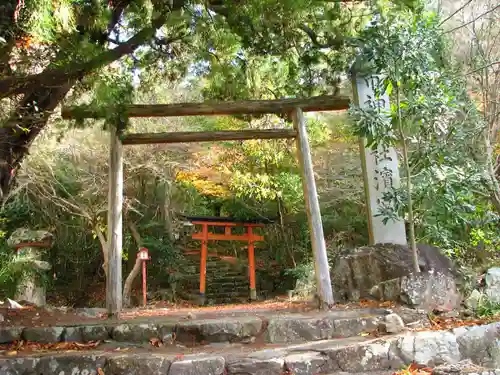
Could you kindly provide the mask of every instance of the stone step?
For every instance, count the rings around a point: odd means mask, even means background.
[[[329,312],[274,314],[267,314],[263,316],[254,316],[243,312],[235,315],[213,318],[184,319],[177,317],[152,317],[140,318],[124,322],[103,321],[98,323],[69,326],[41,327],[20,327],[0,328],[0,344],[21,340],[43,343],[54,343],[62,341],[71,341],[84,342],[110,340],[121,342],[148,342],[152,337],[165,341],[167,337],[175,336],[178,342],[190,345],[194,343],[209,342],[239,342],[254,338],[270,344],[297,342],[314,341],[342,337],[352,337],[364,332],[374,331],[377,327],[379,321],[387,313],[382,309],[361,309],[356,311],[334,310]]]
[[[372,339],[361,337],[327,340],[302,344],[264,345],[258,343],[240,344],[209,344],[202,347],[186,348],[170,342],[161,347],[128,347],[128,351],[113,350],[117,346],[97,348],[91,351],[54,353],[5,355],[0,357],[0,373],[10,375],[68,374],[143,375],[182,375],[186,374],[201,375],[283,375],[356,374],[381,375],[404,368],[413,362],[428,367],[444,364],[459,365],[465,360],[472,360],[466,367],[474,373],[484,375],[498,375],[500,366],[497,337],[499,322],[485,326],[469,327],[453,331],[438,331],[420,332]]]
[[[213,275],[207,274],[207,279],[206,277],[207,282],[244,282],[249,280],[248,276],[239,274],[235,274]],[[181,280],[192,281],[190,280],[199,281],[199,274],[193,274],[191,275],[184,275],[181,279]]]

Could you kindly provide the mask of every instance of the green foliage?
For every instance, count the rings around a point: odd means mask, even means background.
[[[475,312],[478,317],[482,318],[486,318],[497,317],[500,313],[500,303],[496,303],[492,301],[487,298],[482,298],[479,302]]]
[[[420,240],[438,245],[461,262],[467,263],[484,261],[486,253],[498,246],[498,216],[494,214],[487,198],[484,166],[470,150],[477,149],[483,123],[474,104],[468,96],[464,83],[451,68],[445,57],[447,53],[446,43],[439,28],[439,21],[434,14],[396,13],[385,13],[361,34],[366,42],[363,52],[363,61],[370,61],[369,68],[383,76],[378,94],[387,93],[392,98],[391,113],[379,112],[375,105],[363,109],[353,108],[351,112],[355,120],[354,125],[355,133],[367,137],[369,145],[374,148],[384,144],[397,147],[407,145],[409,150],[409,168],[405,172],[413,186],[410,198],[407,189],[394,189],[385,195],[379,211],[386,221],[408,211],[408,203],[411,199],[415,207],[414,221]],[[483,233],[487,240],[480,243],[473,240]],[[385,203],[389,203],[392,207],[387,208]]]
[[[65,34],[72,31],[76,26],[75,21],[76,15],[74,11],[74,2],[69,0],[60,0],[56,1],[48,0],[29,0],[24,2],[24,8],[21,13],[22,21],[22,26],[26,32],[36,38],[36,42],[49,43],[56,42],[60,34]]]

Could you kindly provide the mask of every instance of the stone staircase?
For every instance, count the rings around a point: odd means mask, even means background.
[[[31,353],[0,351],[0,375],[7,375],[103,375],[263,375],[390,374],[414,362],[424,366],[454,363],[467,359],[491,369],[500,367],[499,342],[500,323],[469,327],[462,327],[448,331],[425,331],[381,336],[373,334],[379,325],[388,321],[393,312],[382,309],[358,309],[346,310],[342,308],[327,312],[287,312],[261,311],[257,314],[239,310],[217,316],[203,315],[190,319],[172,316],[138,318],[128,321],[98,321],[77,325],[54,327],[0,327],[0,344],[7,344],[24,340],[43,343],[100,341],[100,345],[91,350],[77,352],[53,351]],[[487,375],[498,375],[498,372],[485,369],[475,373]],[[406,323],[411,323],[406,316],[400,315]]]
[[[206,294],[205,304],[211,305],[218,304],[240,303],[249,300],[249,281],[247,267],[241,263],[234,264],[230,261],[226,261],[215,256],[209,256],[207,260],[206,279]],[[187,272],[181,281],[181,288],[180,292],[181,296],[191,300],[198,300],[199,296],[199,287],[200,259],[198,254],[188,256],[186,267]]]

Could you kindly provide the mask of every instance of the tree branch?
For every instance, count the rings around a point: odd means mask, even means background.
[[[442,34],[445,34],[453,32],[469,25],[473,23],[483,17],[491,13],[500,8],[500,4],[488,10],[471,20],[463,24],[449,30],[443,32]]]
[[[491,63],[490,63],[474,70],[470,71],[465,74],[466,76],[477,72],[489,67],[496,65],[500,65],[500,61],[496,61]]]
[[[48,86],[61,85],[85,75],[122,57],[133,52],[146,41],[154,36],[155,32],[166,22],[166,16],[162,15],[153,20],[151,26],[144,28],[128,40],[115,48],[104,52],[87,62],[72,65],[69,67],[51,69],[41,73],[25,77],[9,77],[0,81],[0,99],[6,97],[28,91],[37,86]]]
[[[438,26],[439,27],[441,26],[456,15],[458,13],[461,11],[473,1],[471,0],[469,0],[461,6],[454,12],[442,21]]]
[[[305,25],[301,25],[300,30],[304,31],[310,39],[315,46],[319,48],[330,48],[335,47],[337,48],[343,45],[346,41],[346,39],[337,37],[333,38],[331,37],[327,37],[325,43],[320,43],[318,40],[318,36],[312,29]]]

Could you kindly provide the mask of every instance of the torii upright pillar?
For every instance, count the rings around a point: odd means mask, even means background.
[[[106,304],[108,315],[117,317],[122,308],[122,225],[123,203],[123,147],[118,135],[116,127],[112,125],[110,135],[109,183],[108,208],[108,223],[107,238],[108,250],[107,263],[106,296]]]
[[[301,108],[296,108],[292,113],[293,122],[297,133],[297,152],[302,174],[302,179],[306,209],[311,234],[311,241],[315,264],[315,271],[318,294],[320,301],[320,308],[326,308],[332,306],[334,302],[332,286],[324,236],[320,208],[314,175],[312,158],[308,138],[306,127],[306,121]]]

